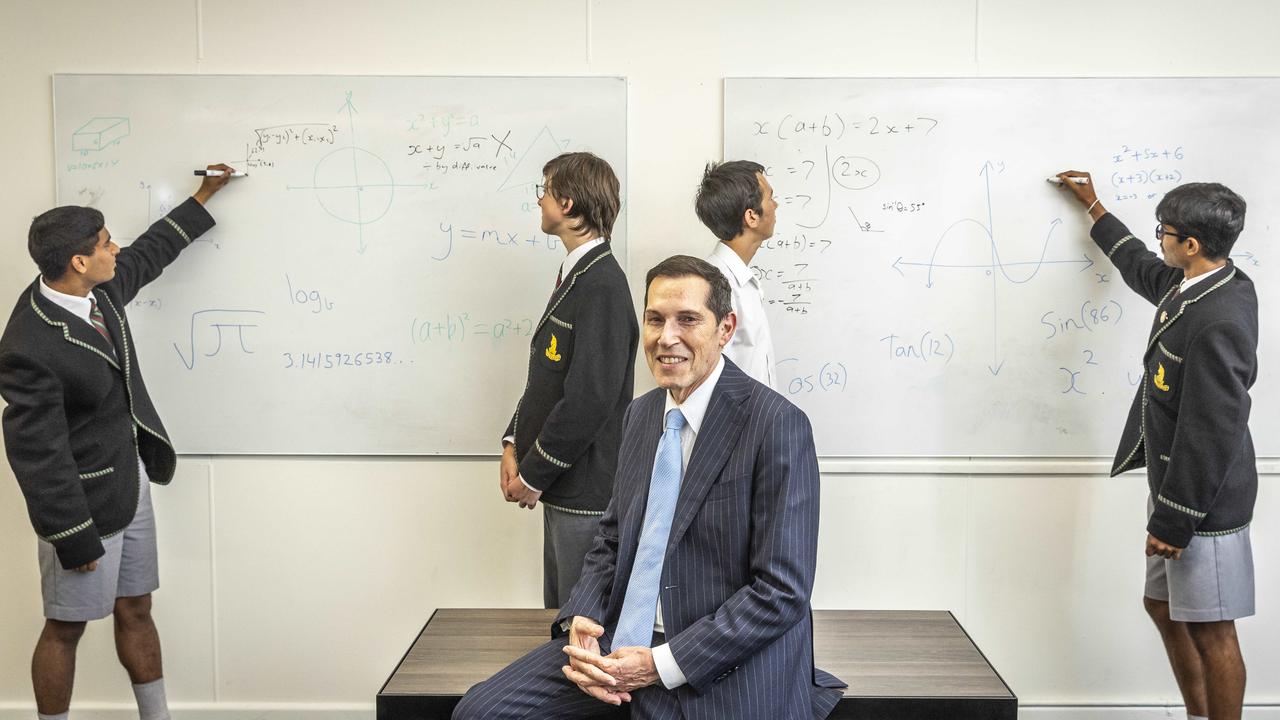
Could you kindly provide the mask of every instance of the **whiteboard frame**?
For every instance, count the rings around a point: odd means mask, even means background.
[[[1089,455],[1056,456],[1022,455],[866,455],[819,454],[821,472],[836,474],[1022,474],[1051,475],[1104,474],[1110,471],[1111,456]],[[1151,76],[1118,75],[1114,76],[981,75],[965,74],[950,76],[945,75],[861,76],[840,75],[826,76],[760,75],[723,77],[721,85],[721,162],[725,156],[725,145],[728,135],[727,95],[730,82],[775,81],[911,81],[1110,80],[1243,80],[1280,81],[1279,75],[1185,75]],[[1259,475],[1280,473],[1280,455],[1259,454],[1255,457]]]
[[[358,78],[377,79],[412,78],[462,80],[616,80],[623,83],[623,144],[627,159],[626,168],[620,178],[623,188],[630,189],[630,161],[632,154],[630,124],[630,80],[624,75],[440,75],[374,74],[351,75],[316,73],[307,74],[247,73],[129,73],[75,72],[67,71],[50,74],[50,156],[54,166],[54,197],[56,203],[59,196],[59,174],[56,168],[58,142],[56,86],[59,78],[66,77],[104,78],[109,77],[164,78],[182,77],[197,78],[313,78],[336,79]],[[365,452],[332,452],[308,454],[286,453],[237,452],[233,451],[214,454],[177,452],[178,456],[186,458],[269,458],[276,459],[345,458],[371,458],[391,460],[409,460],[423,458],[463,460],[475,459],[488,461],[501,455],[500,449],[491,453],[455,453],[440,451],[427,451],[412,454]],[[630,267],[631,246],[629,213],[623,217],[622,227],[626,231],[627,241],[619,260],[625,275]],[[624,194],[619,207],[629,209],[629,203]],[[512,398],[512,403],[518,402],[520,398]],[[164,411],[158,408],[163,418]]]

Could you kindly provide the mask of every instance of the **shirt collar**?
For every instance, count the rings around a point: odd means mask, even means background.
[[[1213,275],[1226,267],[1226,263],[1224,265],[1190,279],[1185,278],[1181,281],[1179,293],[1186,292],[1190,287]]]
[[[88,321],[91,315],[92,305],[89,295],[84,297],[66,294],[49,287],[41,276],[39,280],[39,290],[42,296],[76,316]]]
[[[734,250],[726,242],[718,242],[712,253],[712,257],[720,261],[730,272],[739,286],[747,285],[755,280],[755,276]]]
[[[570,252],[562,263],[560,274],[562,281],[566,281],[578,262],[591,250],[607,241],[607,238],[595,238],[584,243]]]
[[[669,391],[666,396],[666,402],[663,415],[663,425],[665,428],[665,417],[672,408],[679,408],[692,431],[696,435],[706,414],[713,391],[725,367],[725,358],[721,355],[716,366],[710,374],[690,395],[683,404],[677,404]]]

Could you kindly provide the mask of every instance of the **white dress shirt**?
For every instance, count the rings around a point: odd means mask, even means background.
[[[590,250],[606,242],[607,238],[597,237],[584,243],[568,253],[561,266],[559,277],[562,282],[566,281],[577,264]],[[515,436],[507,436],[503,438],[504,446],[509,443],[514,444]],[[528,489],[536,492],[538,490],[528,484],[520,474],[519,479]]]
[[[700,427],[706,415],[712,394],[725,366],[723,355],[710,374],[690,395],[683,404],[677,404],[668,392],[661,422],[664,431],[666,414],[677,407],[685,417],[686,423],[680,432],[682,456],[682,466],[681,481],[688,466]],[[652,648],[654,663],[663,685],[668,689],[673,689],[687,683],[687,679],[679,667],[667,643]],[[659,595],[654,626],[655,632],[664,633],[661,599]]]
[[[562,281],[566,281],[577,264],[589,251],[607,241],[607,238],[603,238],[597,237],[584,243],[567,254],[561,266],[560,273],[560,277]]]
[[[707,261],[718,268],[728,281],[732,292],[732,307],[737,317],[737,329],[723,352],[749,376],[776,390],[776,361],[770,329],[765,312],[765,299],[761,284],[754,274],[733,249],[723,242],[719,242],[711,254],[707,257]]]
[[[66,294],[53,289],[46,284],[41,276],[39,289],[42,296],[70,312],[92,326],[91,318],[92,302],[89,296],[78,296]]]
[[[80,318],[92,327],[91,315],[93,302],[88,295],[84,297],[66,294],[53,289],[46,284],[42,276],[39,281],[39,290],[42,296]],[[148,478],[144,464],[139,455],[138,462],[140,486],[146,489]]]
[[[1191,287],[1196,284],[1213,275],[1225,267],[1227,266],[1224,265],[1192,278],[1185,278],[1180,282],[1179,291],[1179,295],[1185,292]]]

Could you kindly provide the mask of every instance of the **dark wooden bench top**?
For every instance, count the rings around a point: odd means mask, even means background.
[[[906,720],[962,719],[1009,720],[1016,718],[1016,698],[949,611],[815,610],[815,664],[850,684],[831,718],[890,718]],[[549,627],[556,611],[520,609],[437,609],[377,695],[377,720],[423,720],[446,717],[469,687],[493,674],[549,638]]]

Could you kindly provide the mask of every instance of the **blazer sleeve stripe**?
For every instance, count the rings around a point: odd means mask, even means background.
[[[89,528],[93,525],[93,520],[89,519],[83,523],[67,530],[48,536],[41,536],[42,539],[48,542],[54,542],[58,540],[64,539]]]
[[[1123,237],[1115,243],[1112,247],[1107,253],[1107,257],[1111,258],[1114,253],[1126,242],[1131,239],[1134,239],[1134,236],[1130,234]]]
[[[188,245],[192,242],[192,240],[185,230],[175,221],[166,215],[163,220],[173,227],[176,232],[185,240]]]
[[[535,440],[534,446],[538,453],[546,460],[554,465],[563,469],[568,469],[572,465],[553,457],[544,450],[541,445],[539,440]]]
[[[1176,510],[1180,511],[1196,518],[1202,519],[1206,517],[1208,513],[1200,512],[1172,501],[1162,495],[1158,495],[1157,500],[1163,504]]]

